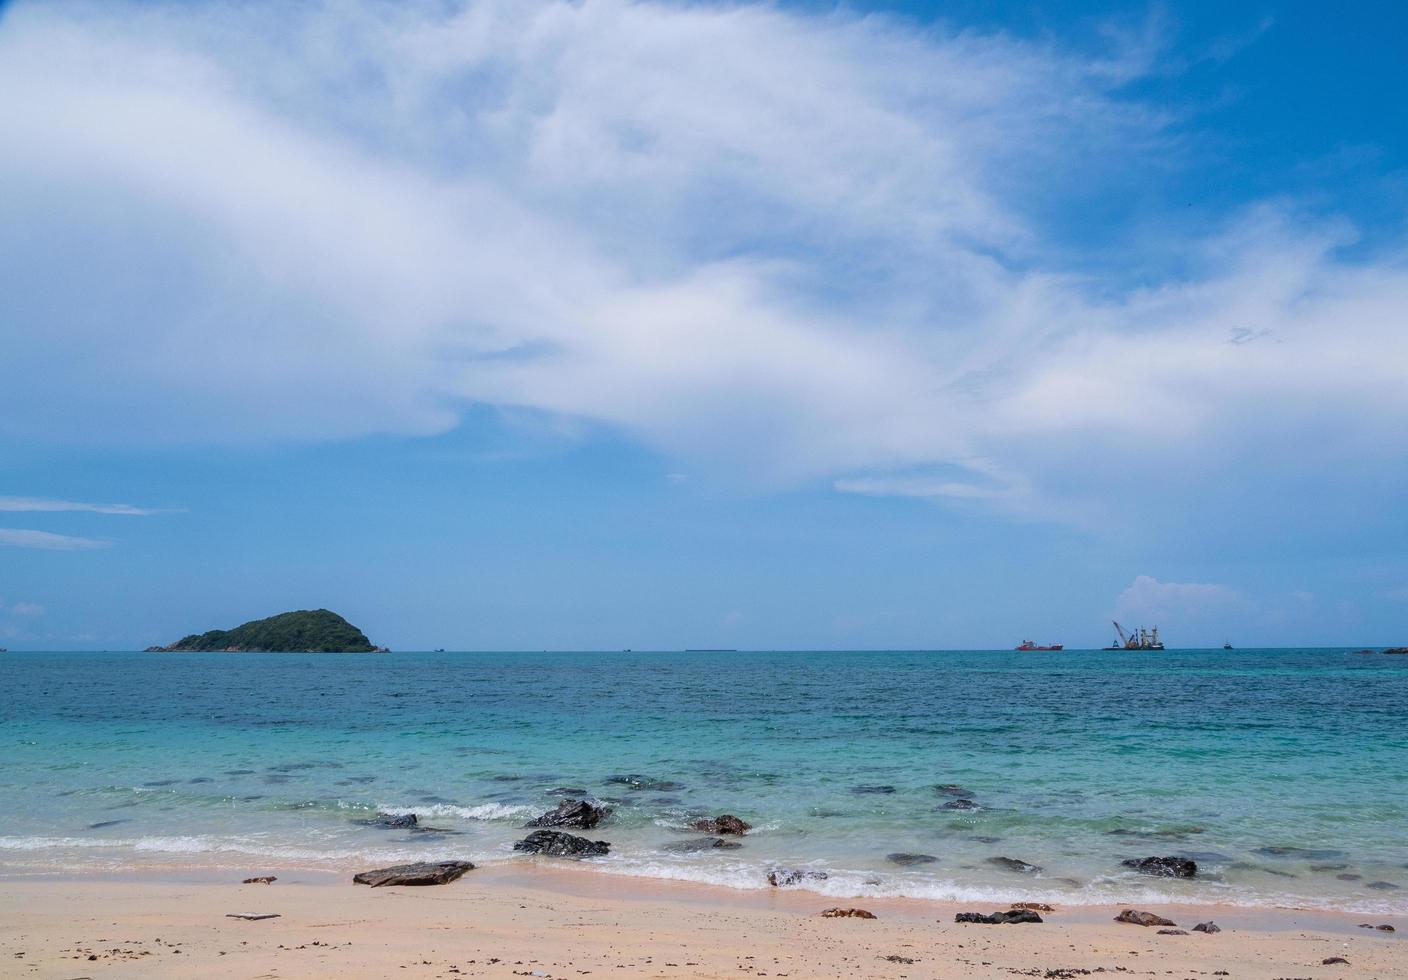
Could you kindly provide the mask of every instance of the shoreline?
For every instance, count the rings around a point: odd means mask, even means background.
[[[330,873],[250,867],[248,874],[276,874],[273,885],[241,885],[241,873],[202,872],[199,880],[83,876],[0,880],[0,974],[37,977],[238,976],[578,976],[593,971],[629,976],[835,976],[1045,976],[1047,971],[1228,972],[1237,978],[1333,976],[1347,967],[1322,965],[1325,957],[1344,956],[1359,976],[1408,976],[1408,916],[1374,917],[1398,929],[1393,933],[1358,928],[1363,916],[1310,910],[1192,905],[1138,905],[1188,927],[1211,918],[1224,930],[1220,934],[1159,935],[1157,929],[1113,922],[1118,906],[1059,906],[1038,925],[954,924],[956,911],[995,912],[993,903],[959,903],[897,898],[840,900],[796,889],[739,890],[713,885],[595,874],[577,867],[536,863],[480,867],[447,886],[369,888]],[[877,920],[821,918],[821,910],[836,906],[866,908]],[[226,918],[238,912],[273,912],[280,918],[255,922]],[[885,956],[915,959],[912,967]]]

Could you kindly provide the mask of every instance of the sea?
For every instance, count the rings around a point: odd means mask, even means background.
[[[0,878],[85,874],[347,872],[415,860],[560,861],[514,852],[526,821],[568,796],[603,800],[612,813],[586,837],[610,842],[610,855],[573,863],[586,872],[764,890],[774,868],[825,872],[795,885],[834,897],[892,896],[988,902],[1117,903],[1184,901],[1408,913],[1408,658],[1336,649],[1097,651],[616,652],[317,654],[12,653],[0,656]],[[738,848],[683,852],[669,845],[701,837],[692,822],[728,812],[754,825]],[[1198,865],[1193,880],[1150,877],[1121,863],[1152,856],[1186,856]],[[417,832],[363,825],[378,814],[417,814]]]

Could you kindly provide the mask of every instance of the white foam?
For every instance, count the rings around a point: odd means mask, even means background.
[[[511,805],[496,803],[486,803],[473,806],[463,806],[451,804],[433,804],[414,806],[408,806],[396,804],[379,804],[376,809],[381,812],[393,815],[403,815],[414,814],[418,817],[452,817],[467,820],[483,821],[504,820],[516,820],[528,816],[536,815],[537,809],[526,805]]]

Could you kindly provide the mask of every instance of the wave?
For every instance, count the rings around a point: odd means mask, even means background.
[[[420,818],[450,817],[475,821],[515,820],[537,815],[541,808],[525,805],[511,805],[491,802],[472,806],[439,803],[417,805],[377,804],[376,811],[399,816],[413,814]]]

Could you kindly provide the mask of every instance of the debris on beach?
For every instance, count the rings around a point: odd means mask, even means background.
[[[229,913],[225,917],[251,921],[256,921],[282,917],[278,913]]]
[[[1116,916],[1114,921],[1147,927],[1154,926],[1163,926],[1176,927],[1177,923],[1151,912],[1126,909]]]
[[[465,861],[446,861],[442,862],[422,862],[363,872],[354,876],[354,883],[378,887],[389,885],[424,886],[451,883],[475,867],[472,863]]]
[[[1164,935],[1185,936],[1190,934],[1186,930],[1175,928],[1167,928],[1163,929],[1159,929],[1157,934]]]
[[[1026,909],[1034,911],[1050,913],[1055,911],[1054,907],[1044,903],[1036,902],[1014,902],[1009,906],[1014,909]]]
[[[1217,933],[1223,930],[1214,922],[1210,920],[1208,921],[1199,923],[1192,927],[1194,931],[1209,934]]]
[[[821,917],[827,917],[831,918],[842,917],[849,917],[867,919],[875,919],[878,917],[867,910],[856,908],[843,908],[837,907],[826,909],[820,913]]]
[[[1033,910],[1022,908],[1014,908],[1009,910],[986,914],[975,912],[967,912],[957,913],[954,919],[955,923],[1000,924],[1042,923],[1044,920]]]
[[[260,876],[243,879],[242,884],[270,884],[277,880],[276,876],[268,875],[270,876]]]
[[[1332,956],[1322,960],[1322,965],[1333,965],[1338,964],[1349,965],[1349,961],[1345,958],[1340,956]]]
[[[917,963],[916,959],[896,954],[891,954],[880,957],[880,958],[889,962],[910,965]]]

